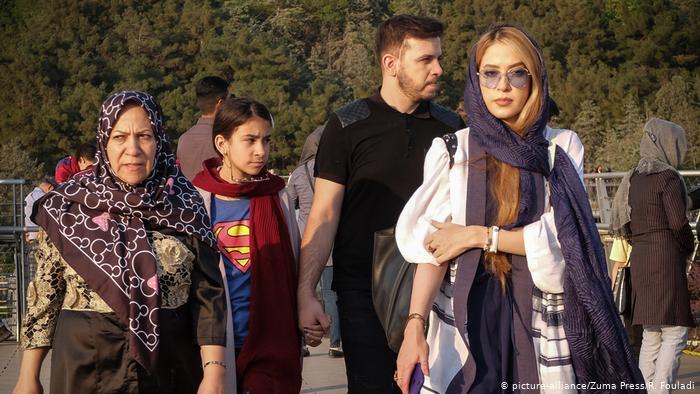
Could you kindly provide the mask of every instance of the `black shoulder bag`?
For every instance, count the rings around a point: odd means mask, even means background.
[[[628,254],[627,260],[624,266],[618,268],[613,289],[614,299],[615,305],[620,315],[628,316],[631,312],[631,283],[630,260]]]
[[[405,261],[398,248],[395,238],[394,227],[375,232],[374,240],[372,276],[372,295],[374,308],[386,334],[388,344],[391,350],[398,353],[403,339],[403,334],[410,305],[413,279],[415,271],[415,265]],[[457,146],[457,140],[455,135],[451,133],[443,136],[449,155],[449,166],[452,167]]]

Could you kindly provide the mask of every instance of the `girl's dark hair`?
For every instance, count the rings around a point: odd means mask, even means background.
[[[213,125],[212,144],[217,135],[222,135],[227,141],[235,131],[235,129],[246,122],[254,116],[256,116],[269,122],[271,126],[274,125],[272,116],[268,109],[262,104],[250,99],[239,97],[230,97],[225,100],[215,116]],[[215,151],[221,156],[220,152],[215,147]]]

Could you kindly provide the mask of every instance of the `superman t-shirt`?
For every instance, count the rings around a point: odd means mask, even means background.
[[[252,264],[250,252],[250,199],[224,200],[215,197],[212,201],[211,213],[213,226],[213,232],[217,240],[218,248],[223,258],[232,312],[235,346],[237,348],[241,348],[248,333],[248,327],[250,311],[251,277],[250,269]]]

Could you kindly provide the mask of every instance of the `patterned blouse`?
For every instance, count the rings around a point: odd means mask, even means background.
[[[37,264],[36,276],[28,286],[27,295],[27,312],[21,330],[21,344],[24,349],[52,346],[56,322],[61,309],[109,313],[113,311],[97,293],[91,290],[83,279],[64,261],[59,252],[42,230],[37,237],[38,243],[35,252]],[[195,255],[176,237],[158,232],[149,232],[149,238],[156,258],[157,270],[161,295],[161,308],[172,309],[180,307],[188,301],[192,280],[191,276]]]

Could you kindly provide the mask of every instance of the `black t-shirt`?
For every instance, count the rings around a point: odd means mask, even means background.
[[[374,232],[395,226],[404,205],[422,182],[424,158],[434,139],[464,126],[457,114],[425,101],[411,114],[400,113],[386,104],[379,95],[347,105],[330,116],[320,142],[316,157],[315,176],[344,185],[345,190],[340,219],[333,250],[334,272],[333,288],[337,290],[371,290],[371,270]]]

